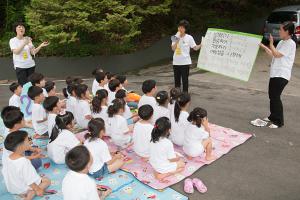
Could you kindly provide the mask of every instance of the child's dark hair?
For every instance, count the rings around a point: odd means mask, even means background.
[[[96,96],[106,96],[107,97],[108,96],[108,91],[106,89],[101,89],[96,91]],[[105,93],[104,95],[103,93]],[[106,94],[106,95],[105,94]]]
[[[16,29],[18,26],[22,26],[26,29],[25,23],[21,21],[17,21],[19,22],[15,22],[13,25],[13,31],[16,35],[17,34]]]
[[[49,111],[53,111],[53,110],[57,105],[58,101],[59,103],[59,98],[56,96],[49,96],[51,97],[46,97],[43,103],[43,107],[44,107],[46,111],[51,112]]]
[[[102,72],[103,72],[103,69],[99,67],[97,67],[92,71],[92,75],[95,76],[96,76],[97,73]]]
[[[183,27],[185,28],[187,34],[187,32],[189,32],[190,25],[188,21],[184,19],[182,20],[178,23],[178,27],[182,26]]]
[[[81,84],[85,81],[84,80],[78,77],[76,77],[73,79],[73,83],[76,84]]]
[[[124,83],[127,79],[125,75],[117,75],[116,78],[117,79],[119,80],[121,84],[125,84]]]
[[[167,103],[169,99],[168,92],[166,91],[160,91],[157,93],[155,98],[157,103],[161,106],[167,105],[165,104]]]
[[[104,99],[108,97],[108,94],[106,90],[105,89],[102,89],[97,91],[98,92],[94,98],[93,97],[92,104],[92,112],[95,113],[100,113],[102,109],[101,104],[103,100]]]
[[[36,97],[43,93],[43,92],[42,88],[41,88],[37,86],[32,86],[28,89],[28,93],[27,93],[29,97],[33,100],[36,98],[34,97]]]
[[[202,123],[202,118],[203,120],[206,116],[207,118],[207,111],[205,109],[198,107],[197,107],[192,110],[194,111],[191,111],[187,120],[190,122],[195,122],[196,126],[200,128]]]
[[[282,26],[283,30],[288,31],[289,35],[290,35],[292,40],[294,40],[294,41],[297,45],[297,38],[295,34],[295,24],[293,22],[289,21],[285,22],[282,24]]]
[[[89,150],[83,145],[80,145],[75,147],[68,152],[65,157],[65,162],[69,169],[73,171],[78,172],[82,171],[88,164],[90,160],[91,159]]]
[[[4,143],[5,149],[9,150],[10,151],[15,152],[18,146],[22,144],[28,136],[28,133],[25,131],[20,130],[9,133],[6,137]]]
[[[122,99],[114,99],[112,102],[112,103],[108,108],[107,112],[109,117],[112,117],[120,111],[120,109],[124,109],[125,107],[125,101]]]
[[[122,99],[124,99],[127,95],[127,94],[126,90],[122,89],[121,89],[117,91],[115,95],[115,98]]]
[[[105,74],[108,80],[110,80],[116,75],[110,72],[105,72]]]
[[[13,109],[9,111],[4,111],[3,115],[1,116],[4,124],[7,128],[11,129],[17,124],[22,122],[24,116],[22,112],[21,112],[19,108],[15,107],[16,108],[18,109]]]
[[[95,119],[91,119],[88,124],[88,131],[90,132],[85,135],[85,139],[89,139],[89,141],[92,141],[98,138],[99,138],[100,134],[100,133],[102,130],[105,131],[105,123],[103,119],[101,118],[93,118]]]
[[[44,79],[44,75],[40,73],[36,73],[36,72],[32,74],[28,77],[28,79],[32,84],[34,87],[36,84],[40,84],[40,82]]]
[[[70,83],[66,88],[63,88],[63,94],[65,98],[68,98],[70,94],[72,97],[72,95],[75,90],[76,86],[74,83]]]
[[[74,78],[71,76],[67,76],[65,80],[66,81],[66,85],[70,85],[69,84],[73,83]]]
[[[84,84],[80,84],[76,86],[75,89],[75,93],[77,98],[81,99],[82,97],[83,94],[84,96],[88,89],[88,86]]]
[[[49,92],[54,89],[55,85],[55,82],[51,81],[46,81],[46,82],[44,87],[47,92]]]
[[[154,127],[151,134],[151,142],[155,143],[156,142],[162,137],[168,138],[170,133],[169,132],[171,128],[171,124],[170,120],[166,117],[162,117],[158,119],[157,119],[155,123]]]
[[[95,78],[98,83],[101,83],[102,80],[103,82],[106,76],[104,72],[98,72],[95,74]]]
[[[21,112],[19,107],[13,106],[6,106],[2,109],[1,114],[1,118],[3,119],[6,114],[12,111],[20,111]]]
[[[9,88],[11,92],[13,92],[14,94],[15,90],[17,90],[17,89],[20,85],[20,84],[16,82],[12,82],[14,83],[10,84]]]
[[[117,79],[112,79],[114,80],[110,80],[108,86],[110,90],[110,91],[115,92],[117,87],[119,87],[121,84],[119,80]]]
[[[152,91],[152,89],[156,87],[156,81],[154,80],[145,80],[142,85],[142,90],[144,94],[146,94]]]
[[[175,103],[178,97],[181,93],[181,92],[180,88],[172,88],[170,91],[170,104],[171,104]]]
[[[138,114],[141,119],[144,120],[149,120],[153,115],[154,110],[153,109],[151,105],[146,104],[146,105],[141,106],[138,110]]]
[[[191,99],[191,98],[189,94],[187,93],[182,93],[178,98],[175,104],[174,111],[174,113],[175,121],[178,122],[180,114],[182,107],[183,107],[192,100]]]
[[[49,143],[53,142],[57,137],[59,134],[61,130],[66,129],[69,124],[71,124],[74,119],[74,117],[72,113],[68,111],[67,110],[65,114],[58,114],[55,119],[56,124],[52,130],[52,131],[51,135],[49,139],[50,139]]]

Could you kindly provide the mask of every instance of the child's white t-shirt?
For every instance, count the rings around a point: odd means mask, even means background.
[[[99,138],[92,141],[89,141],[89,139],[86,140],[84,144],[90,152],[93,158],[93,163],[89,170],[89,173],[92,174],[100,170],[106,162],[110,161],[112,158],[107,145],[102,139]]]
[[[169,159],[173,159],[176,158],[176,154],[172,143],[169,139],[165,138],[160,138],[159,141],[155,142],[156,143],[151,142],[150,145],[150,157],[149,162],[156,172],[161,173],[166,173],[173,172],[177,169],[177,165],[176,162],[170,162]]]
[[[171,131],[170,138],[172,142],[180,146],[182,146],[184,141],[184,134],[185,130],[189,124],[189,122],[187,119],[189,115],[189,113],[185,111],[181,111],[180,113],[178,122],[175,121],[175,117],[172,117],[171,120]]]
[[[104,87],[100,86],[98,82],[97,81],[98,85],[94,88],[92,88],[92,92],[93,96],[96,96],[96,93],[98,90],[105,89]]]
[[[126,103],[125,108],[123,115],[123,116],[125,119],[129,119],[132,118],[132,112],[131,112],[129,107]]]
[[[113,92],[109,90],[108,93],[108,105],[110,105],[115,98],[115,96],[116,92]]]
[[[97,86],[99,86],[99,84],[96,79],[94,79],[92,85],[92,93],[94,96],[97,90]]]
[[[169,109],[163,106],[156,106],[154,107],[153,120],[152,119],[153,123],[155,123],[157,119],[161,118],[162,117],[168,117],[166,118],[170,119],[170,113]]]
[[[30,185],[34,183],[38,185],[41,183],[41,178],[36,171],[30,161],[24,157],[19,158],[15,160],[13,160],[8,157],[4,165],[3,166],[2,172],[4,179],[5,184],[8,191],[9,192],[13,194],[25,194],[30,188],[31,190]]]
[[[149,157],[150,155],[150,146],[151,134],[153,129],[153,125],[149,123],[145,123],[137,122],[134,127],[133,134],[133,148],[136,154],[142,157]]]
[[[144,105],[148,104],[152,106],[153,108],[154,110],[154,108],[157,104],[157,103],[154,97],[152,96],[148,96],[144,94],[140,99],[138,104],[138,108],[139,108]]]
[[[80,142],[72,132],[66,129],[63,129],[58,135],[56,139],[47,145],[48,156],[56,163],[59,164],[64,164],[65,162],[65,156],[67,152],[76,146],[80,144]]]
[[[183,149],[186,154],[192,157],[200,156],[204,151],[204,146],[203,148],[202,142],[203,140],[208,138],[209,137],[209,133],[207,131],[206,132],[202,126],[200,128],[190,123],[186,129],[185,132],[184,142],[183,145]]]
[[[55,121],[57,114],[51,113],[49,113],[48,116],[48,129],[49,139],[52,133],[52,131],[55,125],[56,125],[56,121]]]
[[[113,117],[109,117],[107,122],[107,134],[111,136],[112,140],[115,144],[119,146],[123,146],[127,144],[131,141],[131,136],[128,134],[126,134],[129,130],[128,126],[127,121],[123,116],[119,115],[114,115]]]
[[[48,93],[45,88],[42,88],[44,97],[48,97]]]
[[[32,121],[33,127],[35,131],[37,134],[41,135],[45,134],[48,130],[48,124],[47,120],[43,122],[39,123],[36,122],[39,121],[44,120],[47,116],[47,114],[45,110],[41,104],[36,104],[35,102],[32,106]]]
[[[86,174],[79,173],[74,171],[70,170],[65,176],[62,182],[62,187],[63,199],[66,200],[100,200],[99,196],[98,195],[97,189],[95,181]]]
[[[21,105],[20,96],[19,96],[15,94],[14,94],[10,97],[9,102],[9,106],[13,106],[21,108],[20,107]]]
[[[76,98],[73,96],[69,96],[66,101],[66,111],[72,112],[72,114],[74,114],[77,102]]]
[[[77,123],[81,128],[87,128],[87,127],[89,120],[85,118],[86,116],[91,115],[91,111],[90,106],[88,102],[89,101],[83,100],[77,100],[77,102],[74,115]]]
[[[107,82],[104,86],[104,90],[105,88],[109,93],[110,90],[108,86],[108,84]]]
[[[95,118],[102,118],[104,121],[106,126],[108,117],[107,111],[108,107],[106,106],[101,106],[101,110],[100,113],[92,113],[92,117]]]

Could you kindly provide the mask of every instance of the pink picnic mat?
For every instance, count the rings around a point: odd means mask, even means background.
[[[176,183],[182,180],[191,175],[200,168],[205,165],[212,163],[213,161],[207,162],[203,156],[199,157],[189,160],[185,157],[182,158],[186,161],[186,166],[184,171],[173,176],[168,177],[162,182],[158,181],[154,176],[152,167],[149,163],[144,161],[139,157],[135,154],[131,147],[121,151],[126,157],[126,163],[123,167],[122,170],[132,173],[135,177],[143,183],[155,189],[163,189]],[[231,150],[236,147],[242,144],[253,136],[251,134],[238,132],[231,129],[212,124],[210,124],[211,132],[211,136],[213,140],[214,153],[218,159]],[[116,147],[108,137],[104,139],[112,150],[116,150]],[[184,153],[181,147],[175,145],[174,147],[176,152],[181,153],[184,157]],[[84,135],[87,132],[82,132],[77,134],[78,138],[82,140]]]

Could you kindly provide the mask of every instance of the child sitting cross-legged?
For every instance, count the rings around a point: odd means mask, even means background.
[[[30,143],[27,132],[23,131],[16,131],[7,135],[4,144],[5,148],[13,153],[10,154],[3,166],[3,171],[2,169],[5,184],[8,191],[13,194],[21,195],[24,199],[29,200],[33,199],[36,196],[43,196],[46,188],[50,185],[50,180],[45,177],[40,177],[30,162],[24,155],[25,151],[29,150],[31,148]]]
[[[51,135],[49,143],[47,147],[48,155],[55,163],[59,164],[63,164],[65,161],[65,156],[68,151],[74,147],[80,144],[80,142],[76,137],[71,131],[73,129],[74,125],[74,118],[72,113],[67,111],[66,112],[65,114],[58,114],[55,119],[56,124],[53,129]]]
[[[123,116],[124,111],[125,107],[125,101],[122,99],[114,99],[112,103],[108,108],[107,133],[107,135],[111,136],[113,143],[119,147],[124,148],[125,148],[131,145],[131,137],[129,134],[132,130],[132,128],[128,126],[126,119]]]
[[[147,104],[142,106],[138,109],[138,114],[141,119],[141,120],[136,123],[134,127],[133,134],[133,148],[136,154],[141,157],[145,160],[148,160],[150,155],[150,147],[151,133],[153,129],[152,121],[153,117],[153,107]]]
[[[189,114],[188,120],[190,123],[186,130],[185,131],[185,136],[183,146],[184,153],[187,154],[189,159],[200,156],[202,153],[206,152],[206,157],[205,157],[207,161],[215,160],[216,158],[212,153],[212,141],[210,137],[210,131],[208,123],[207,112],[207,111],[201,108],[197,107]]]
[[[155,171],[154,176],[159,180],[164,181],[163,179],[167,177],[183,171],[185,167],[184,161],[178,156],[174,150],[173,144],[168,138],[169,134],[170,136],[171,123],[169,119],[164,117],[158,119],[155,123],[151,136],[150,149],[150,158],[149,160],[151,165]]]
[[[62,182],[62,192],[64,200],[102,200],[106,198],[111,192],[109,188],[105,191],[98,190],[95,181],[87,175],[93,163],[93,158],[91,154],[85,146],[81,145],[73,148],[66,154],[65,161],[66,164],[70,170],[65,176]]]
[[[88,131],[90,132],[85,135],[86,140],[84,144],[87,147],[91,154],[93,158],[93,163],[91,166],[89,170],[89,174],[96,179],[101,178],[102,178],[109,173],[110,173],[114,172],[122,167],[124,163],[123,159],[123,155],[120,153],[110,153],[107,145],[102,139],[102,138],[105,134],[105,126],[104,121],[100,118],[95,118],[90,121],[88,125]]]

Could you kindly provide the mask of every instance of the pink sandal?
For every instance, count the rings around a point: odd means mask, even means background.
[[[192,180],[188,178],[189,179],[185,179],[184,184],[184,192],[185,192],[189,194],[193,193],[194,191],[193,184]]]
[[[197,178],[194,178],[192,181],[194,185],[200,193],[205,193],[207,190],[207,188],[201,180]]]

